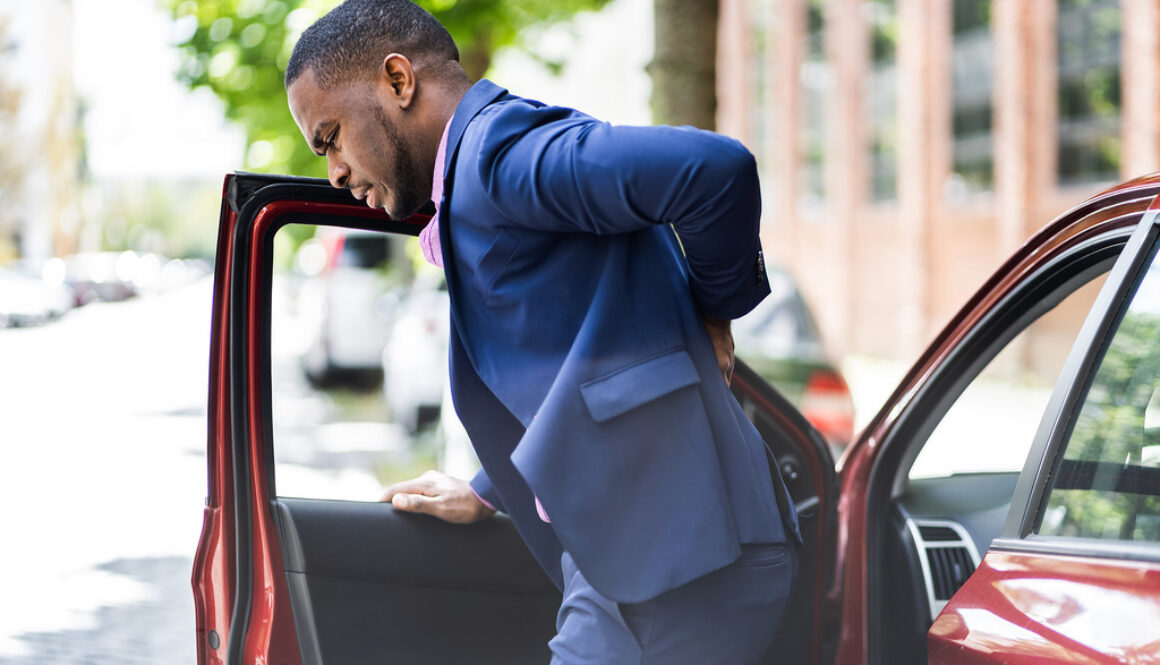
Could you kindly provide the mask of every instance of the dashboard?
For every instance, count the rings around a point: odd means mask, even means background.
[[[911,479],[896,504],[897,537],[910,549],[917,566],[910,566],[913,580],[920,581],[919,596],[925,596],[930,621],[934,619],[952,595],[980,563],[982,555],[1002,530],[1019,475],[1015,472],[959,474],[935,478]]]

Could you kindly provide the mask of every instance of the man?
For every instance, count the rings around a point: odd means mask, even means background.
[[[796,568],[797,519],[777,472],[771,476],[762,441],[727,389],[734,359],[729,320],[747,312],[768,293],[758,237],[760,203],[753,157],[735,141],[697,129],[612,127],[577,112],[516,97],[485,79],[473,85],[460,67],[455,42],[431,16],[406,0],[348,0],[303,33],[286,70],[291,112],[308,143],[328,161],[330,182],[401,219],[432,199],[439,211],[420,237],[427,258],[445,269],[451,301],[451,378],[454,403],[484,468],[470,483],[433,473],[388,489],[384,497],[398,508],[467,524],[506,511],[535,556],[564,594],[551,647],[554,663],[752,663],[760,657],[776,633]]]

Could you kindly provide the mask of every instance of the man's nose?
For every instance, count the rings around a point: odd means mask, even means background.
[[[333,187],[340,188],[345,188],[349,185],[350,172],[346,165],[340,161],[328,155],[328,178]]]

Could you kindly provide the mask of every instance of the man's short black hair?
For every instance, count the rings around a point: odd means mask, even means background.
[[[431,14],[408,0],[346,0],[305,30],[295,46],[286,68],[285,83],[287,89],[306,69],[313,71],[320,87],[326,88],[338,83],[373,74],[389,53],[400,53],[415,63],[431,58],[459,61],[459,52],[450,34]]]

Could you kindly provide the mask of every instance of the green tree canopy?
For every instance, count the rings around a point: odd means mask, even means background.
[[[224,102],[226,117],[242,126],[248,143],[244,167],[253,171],[280,172],[323,177],[326,165],[306,147],[288,111],[283,81],[286,63],[301,32],[340,1],[336,0],[160,0],[177,22],[182,59],[177,78],[192,88],[207,86]],[[521,35],[531,26],[562,21],[580,11],[600,9],[610,0],[417,0],[448,28],[459,46],[464,67],[473,80],[482,76],[490,66],[492,53],[501,47],[520,44]]]

